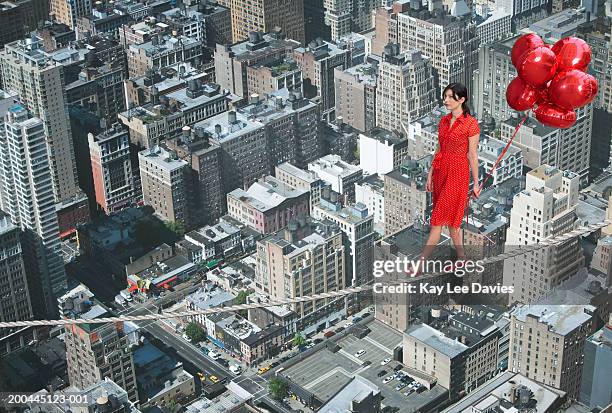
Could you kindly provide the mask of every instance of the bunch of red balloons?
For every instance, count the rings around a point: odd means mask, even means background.
[[[536,106],[535,113],[536,117],[542,124],[553,127],[568,128],[576,122],[576,116],[575,109],[582,107],[593,101],[597,95],[598,84],[595,78],[586,72],[591,59],[591,49],[584,40],[574,37],[568,37],[560,40],[553,45],[546,44],[537,34],[530,33],[520,37],[513,46],[511,53],[512,64],[516,67],[519,76],[511,81],[506,91],[506,98],[509,106],[518,111],[526,111]]]

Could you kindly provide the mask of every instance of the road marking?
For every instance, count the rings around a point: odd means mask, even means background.
[[[366,336],[365,338],[364,336],[364,341],[366,341],[381,349],[382,350],[391,355],[393,354],[393,351],[389,349],[381,344]]]
[[[309,389],[317,385],[321,382],[332,376],[337,373],[339,373],[343,374],[349,378],[353,376],[353,375],[348,373],[344,368],[338,366],[324,374],[320,376],[316,379],[312,381],[305,385],[304,384],[304,388]]]

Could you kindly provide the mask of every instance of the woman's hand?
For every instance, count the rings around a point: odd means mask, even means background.
[[[426,192],[432,192],[433,190],[433,183],[431,170],[430,173],[428,175],[426,185]]]
[[[473,187],[472,192],[474,197],[477,198],[479,197],[480,193],[480,185],[476,184]]]

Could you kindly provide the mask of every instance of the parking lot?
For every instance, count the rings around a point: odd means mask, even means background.
[[[435,386],[430,390],[415,392],[405,395],[408,390],[408,385],[400,390],[395,390],[400,381],[396,378],[387,383],[382,382],[387,377],[393,375],[395,366],[402,365],[397,361],[391,361],[382,367],[381,362],[387,358],[392,358],[393,349],[401,343],[402,335],[376,320],[366,324],[371,331],[368,335],[361,339],[350,333],[336,342],[341,349],[335,353],[326,348],[321,349],[303,360],[283,371],[291,381],[314,394],[318,398],[324,402],[330,399],[356,375],[360,375],[370,381],[380,389],[383,397],[382,405],[400,408],[399,412],[409,413],[418,411],[420,407],[430,403],[438,398],[442,398],[446,391],[442,386]],[[355,356],[359,350],[366,350],[361,356]],[[383,375],[379,376],[381,371],[385,371]]]

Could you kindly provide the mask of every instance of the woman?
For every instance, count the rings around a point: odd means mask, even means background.
[[[424,261],[432,253],[439,241],[443,226],[447,226],[459,260],[465,259],[465,255],[460,227],[467,206],[471,169],[473,181],[473,193],[475,197],[479,197],[478,150],[478,143],[480,131],[477,120],[471,116],[470,111],[467,105],[468,95],[466,87],[460,83],[452,83],[445,88],[443,94],[443,103],[450,112],[440,120],[438,131],[438,144],[427,179],[426,192],[432,192],[433,208],[430,223],[430,234],[420,257],[421,263],[408,272],[412,277],[421,273]]]

